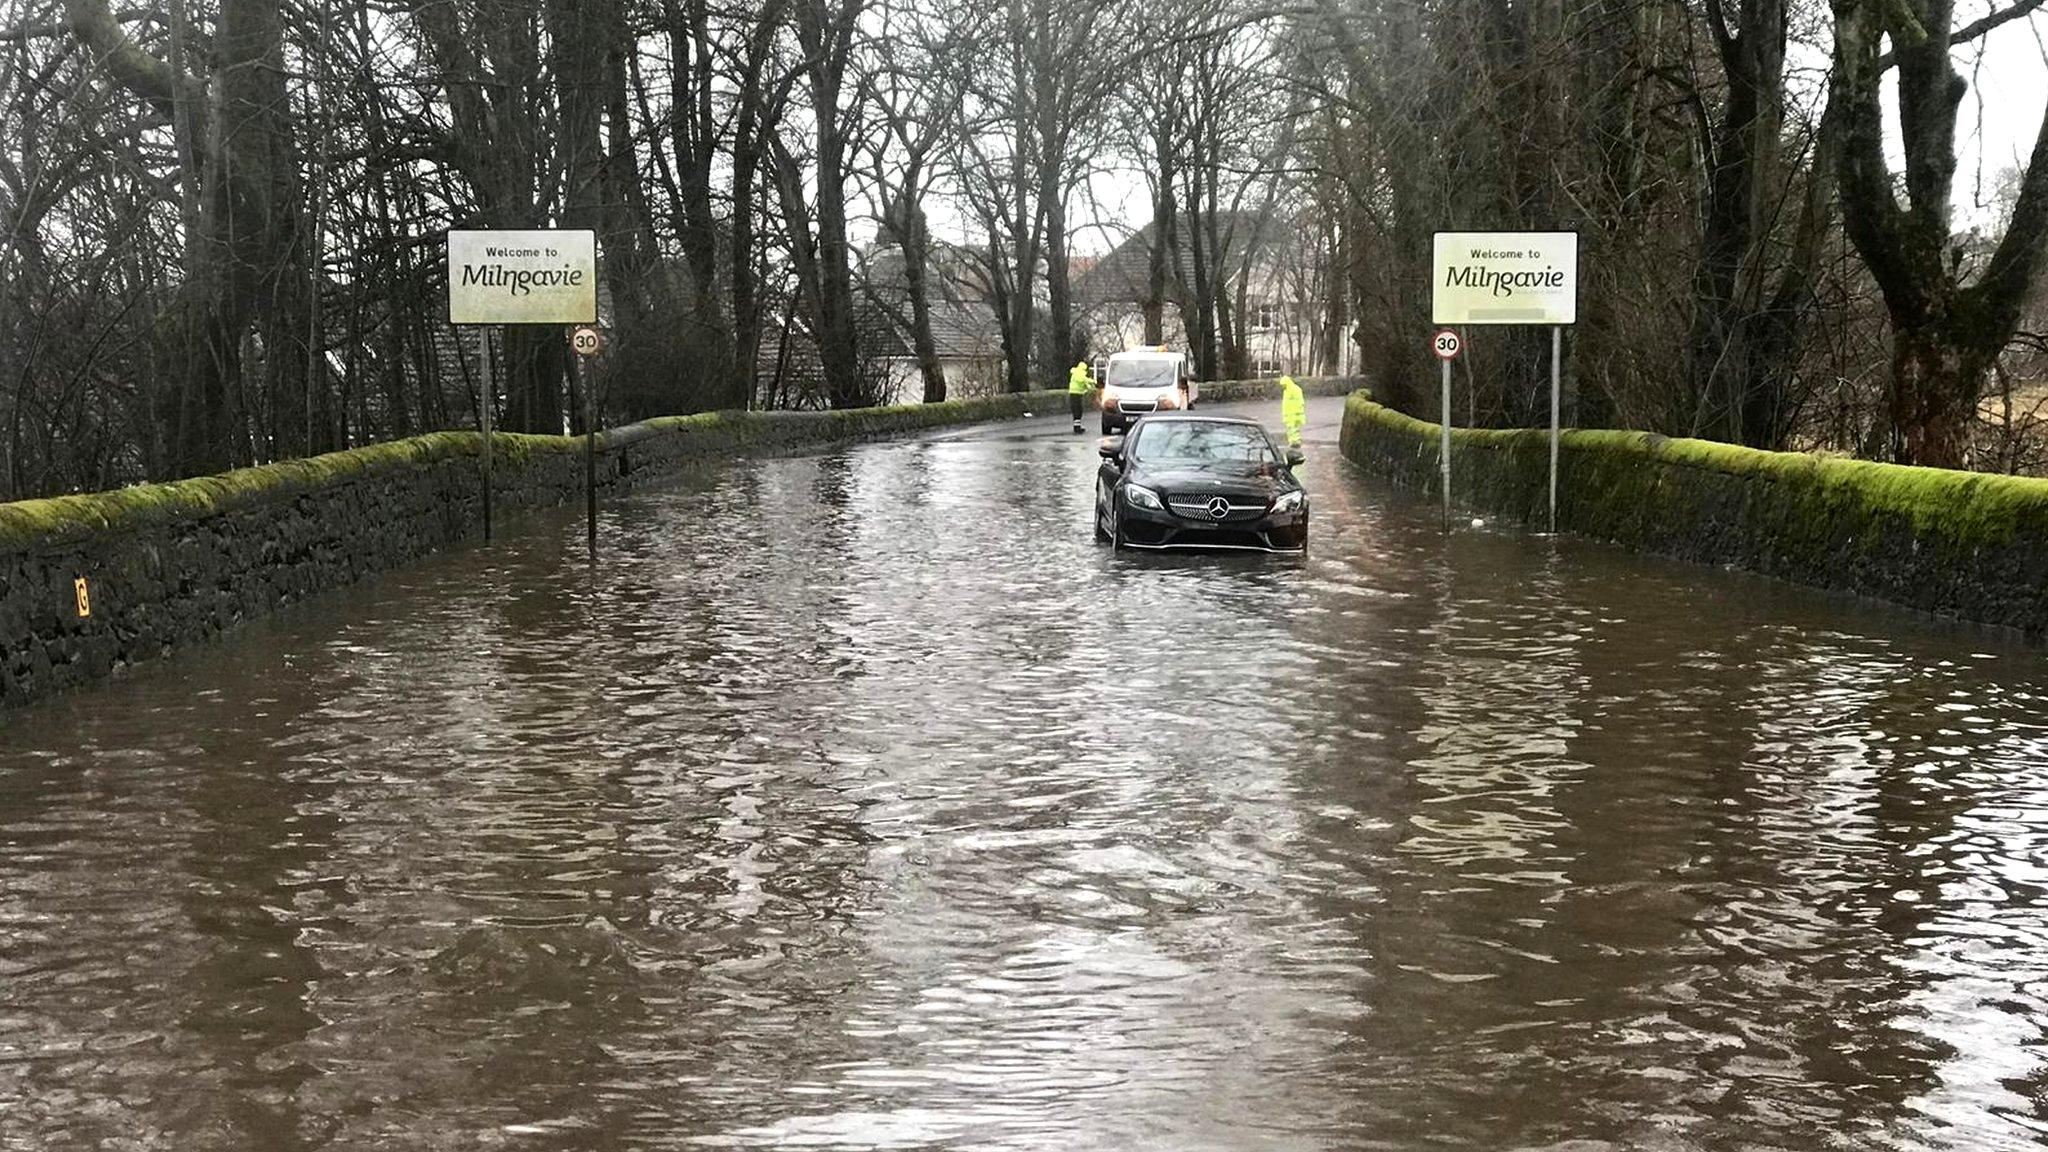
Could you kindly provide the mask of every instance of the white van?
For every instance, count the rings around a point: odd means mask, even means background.
[[[1120,433],[1142,415],[1157,411],[1183,410],[1192,407],[1198,398],[1197,384],[1189,379],[1186,356],[1182,353],[1169,351],[1162,345],[1154,348],[1139,349],[1111,354],[1100,375],[1103,384],[1101,397],[1102,431],[1105,435]]]

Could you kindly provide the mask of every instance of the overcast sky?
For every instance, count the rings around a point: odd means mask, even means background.
[[[1959,113],[1959,161],[1954,197],[1960,221],[1989,222],[2000,175],[2026,161],[2039,130],[2048,97],[2048,18],[2040,14],[2004,25],[1992,33],[1973,51],[1958,52],[1958,67],[1972,84]],[[1964,24],[1992,9],[1984,0],[1965,0],[1958,4],[1957,25]]]

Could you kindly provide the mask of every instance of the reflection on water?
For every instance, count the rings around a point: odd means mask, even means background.
[[[584,567],[578,522],[431,561],[125,680],[0,721],[0,1147],[63,1148],[1825,1148],[2048,1148],[2048,669],[2038,652],[1746,578],[1483,531],[1453,536],[1320,453],[1309,469],[1320,536],[1308,562],[1110,556],[1087,538],[1092,440],[1005,433],[766,462],[610,509],[599,570]]]

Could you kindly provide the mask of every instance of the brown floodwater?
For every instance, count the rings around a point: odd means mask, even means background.
[[[608,507],[595,570],[574,515],[538,517],[495,546],[456,550],[0,722],[0,1147],[11,1149],[1570,1149],[2048,1149],[2048,656],[2006,639],[1754,578],[1489,528],[1442,534],[1435,513],[1344,465],[1330,443],[1334,402],[1318,402],[1307,469],[1317,533],[1308,561],[1111,555],[1088,531],[1093,442],[1045,421],[740,465]]]

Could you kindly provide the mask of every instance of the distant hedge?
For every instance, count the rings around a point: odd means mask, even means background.
[[[1921,610],[2021,631],[2034,640],[2048,636],[2048,480],[1886,464],[1801,453],[1767,452],[1721,443],[1623,431],[1571,430],[1561,436],[1558,510],[1559,528],[1664,555],[1741,568],[1813,586],[1868,595]],[[1453,502],[1540,525],[1547,523],[1548,430],[1452,430]],[[1378,405],[1361,389],[1347,400],[1340,442],[1345,457],[1374,472],[1438,499],[1440,427]]]

